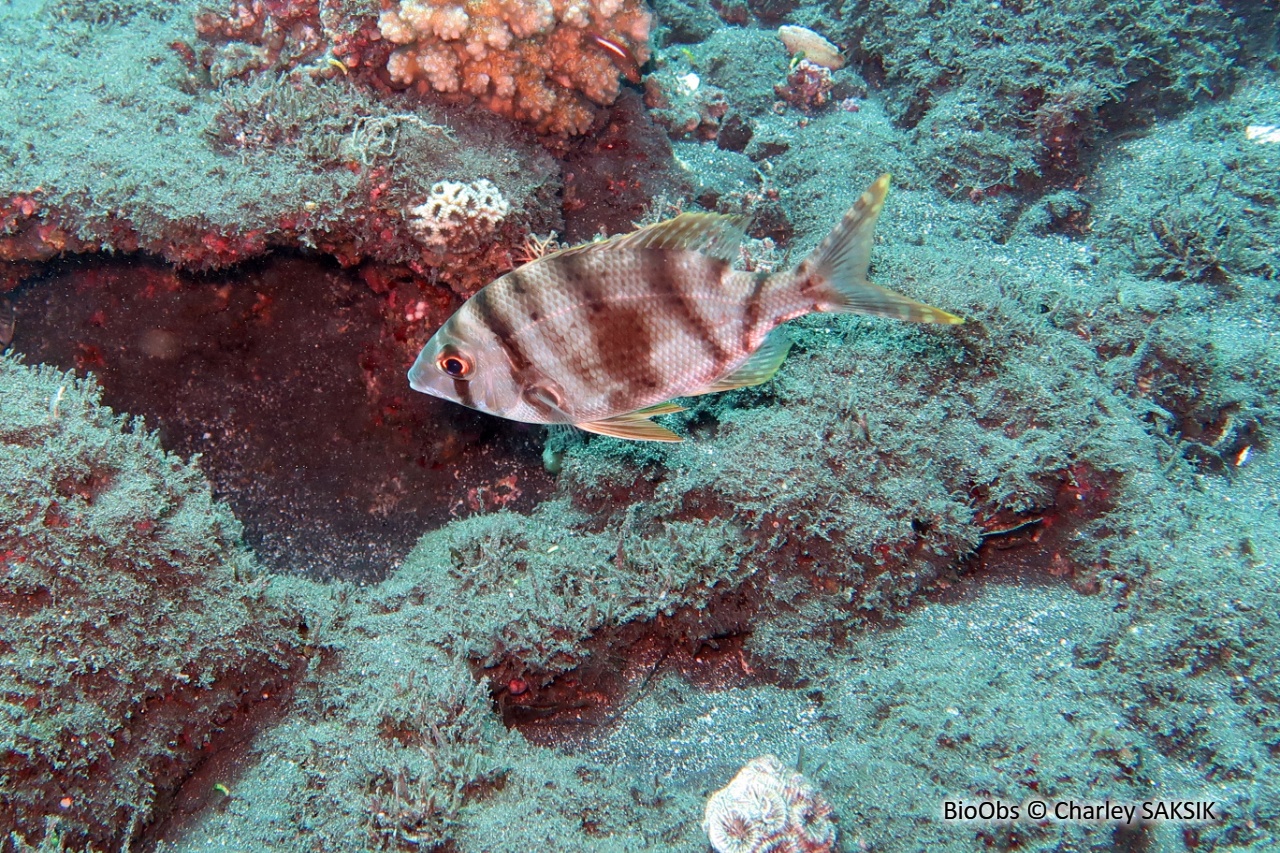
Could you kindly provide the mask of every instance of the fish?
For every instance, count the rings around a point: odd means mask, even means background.
[[[748,222],[744,217],[690,212],[622,235],[549,253],[506,273],[474,294],[426,342],[407,375],[412,389],[513,421],[540,424],[567,424],[591,433],[638,441],[679,442],[682,437],[651,419],[684,410],[677,399],[761,384],[774,376],[791,348],[783,323],[816,312],[854,313],[920,323],[959,324],[963,319],[868,281],[875,227],[891,183],[886,173],[866,190],[813,252],[792,270],[770,273],[733,268]]]

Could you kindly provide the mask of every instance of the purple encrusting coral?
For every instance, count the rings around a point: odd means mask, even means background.
[[[814,846],[853,850],[1271,850],[1280,836],[1276,523],[1279,283],[1272,236],[1280,227],[1274,154],[1277,11],[1263,4],[951,4],[867,1],[841,10],[795,0],[497,3],[234,0],[213,7],[165,0],[56,0],[0,7],[10,51],[0,142],[11,166],[0,183],[1,337],[27,359],[0,362],[0,852],[150,850],[706,851],[707,798],[757,756],[812,809]],[[949,330],[820,315],[795,324],[794,350],[769,384],[691,400],[671,425],[689,440],[664,447],[532,429],[410,396],[401,375],[425,339],[479,286],[537,252],[689,209],[754,217],[739,263],[749,270],[784,270],[806,255],[867,182],[893,173],[870,279],[967,318]],[[946,822],[942,802],[1216,800],[1220,819],[1186,823]],[[709,840],[719,846],[758,839],[729,809]],[[505,102],[501,66],[542,75]],[[110,412],[146,414],[159,439]],[[69,368],[98,375],[106,406]],[[762,825],[779,822],[779,810],[753,802]]]

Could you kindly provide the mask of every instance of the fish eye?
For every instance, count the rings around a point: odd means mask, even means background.
[[[450,348],[446,348],[437,358],[437,365],[442,372],[455,379],[467,379],[472,373],[474,366],[470,358]]]

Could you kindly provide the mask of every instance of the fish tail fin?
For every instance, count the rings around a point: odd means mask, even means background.
[[[865,191],[813,253],[800,264],[793,273],[795,286],[809,303],[821,311],[864,314],[914,322],[956,324],[964,322],[963,318],[911,299],[893,291],[871,283],[867,280],[875,227],[890,185],[890,176],[884,173]]]

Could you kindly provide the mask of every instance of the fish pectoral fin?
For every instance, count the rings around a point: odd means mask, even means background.
[[[691,396],[713,393],[762,384],[774,376],[788,354],[792,343],[785,330],[780,327],[770,332],[761,345],[744,363],[731,372],[719,378],[709,385],[695,392]]]
[[[629,440],[667,442],[672,443],[684,441],[682,437],[649,419],[656,415],[668,414],[684,411],[684,407],[668,402],[593,422],[576,423],[578,428],[588,432]]]
[[[548,384],[533,384],[524,390],[522,396],[527,403],[549,414],[556,414],[564,421],[568,421],[569,417],[563,408],[563,396],[558,385]]]

